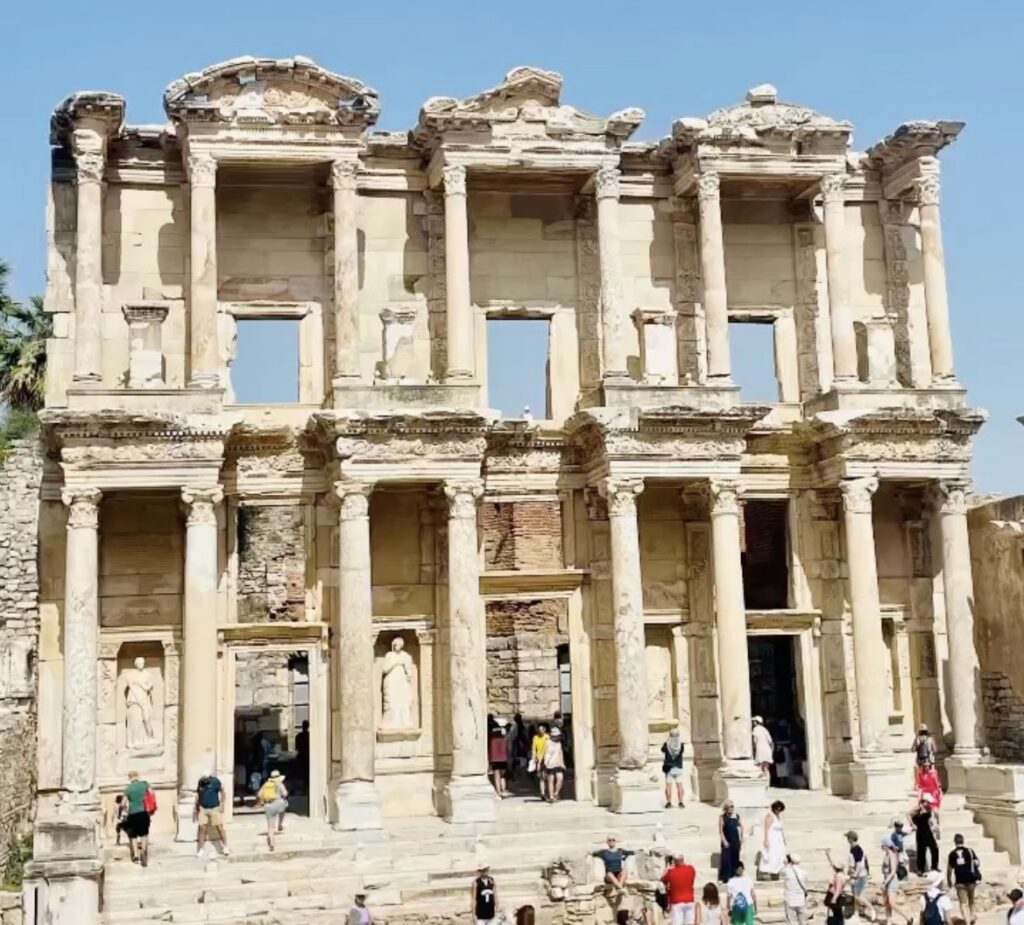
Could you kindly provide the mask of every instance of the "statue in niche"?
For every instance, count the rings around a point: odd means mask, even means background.
[[[383,729],[411,729],[417,726],[414,716],[415,697],[413,660],[409,653],[405,651],[403,638],[399,636],[392,639],[390,651],[383,658],[382,673],[382,715],[381,724]]]
[[[147,748],[157,743],[153,728],[153,704],[154,682],[143,657],[136,657],[133,663],[134,667],[125,671],[123,678],[126,708],[125,718],[126,734],[125,742],[128,749],[133,750]]]

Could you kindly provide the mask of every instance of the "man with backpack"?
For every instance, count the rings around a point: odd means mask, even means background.
[[[980,861],[974,850],[965,846],[965,838],[957,833],[954,837],[954,848],[948,856],[947,871],[947,884],[955,889],[959,904],[961,918],[966,925],[973,925],[976,921],[974,902],[975,894],[975,885],[981,880]]]
[[[745,875],[743,862],[736,865],[734,876],[726,883],[728,913],[730,925],[753,925],[757,908],[756,903],[756,896],[752,880]]]
[[[197,857],[202,858],[206,855],[204,851],[207,835],[207,828],[212,825],[220,839],[224,856],[230,856],[223,817],[224,789],[218,777],[211,773],[200,778],[197,786],[195,808],[195,816],[197,823]]]
[[[929,874],[927,890],[921,898],[921,925],[950,925],[951,919],[952,904],[948,895],[943,888],[944,882],[940,872],[933,871]]]

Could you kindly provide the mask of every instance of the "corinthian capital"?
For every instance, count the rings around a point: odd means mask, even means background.
[[[442,167],[442,172],[445,195],[466,195],[466,184],[467,170],[464,165],[450,164]]]
[[[828,203],[842,203],[844,200],[845,182],[846,178],[845,175],[836,173],[824,176],[821,181],[821,188],[823,200]]]
[[[358,172],[358,162],[350,159],[339,159],[332,162],[331,167],[331,185],[336,190],[342,190],[351,191],[356,189],[356,183]]]
[[[839,485],[844,508],[846,512],[861,514],[872,514],[872,499],[879,486],[879,481],[876,475],[842,480]]]
[[[939,206],[941,185],[939,176],[935,174],[929,174],[915,181],[918,204],[925,206]]]
[[[740,497],[742,489],[738,480],[732,479],[710,479],[708,489],[710,501],[710,513],[712,517],[719,515],[738,515],[740,507]]]
[[[707,202],[718,200],[720,195],[720,179],[719,175],[716,171],[708,170],[699,172],[697,179],[697,194],[699,200]]]
[[[219,486],[198,488],[183,488],[181,494],[186,516],[186,525],[190,527],[200,525],[217,525],[217,506],[223,498],[223,489]]]
[[[210,154],[202,152],[188,154],[187,163],[187,173],[191,187],[204,187],[211,188],[215,186],[216,180],[217,163],[215,158]]]
[[[368,517],[369,509],[369,500],[373,487],[372,483],[343,480],[334,483],[334,491],[340,503],[340,520],[351,520]]]
[[[101,182],[104,174],[106,158],[102,151],[83,152],[75,154],[76,180],[78,184],[89,182]]]
[[[606,478],[599,484],[599,491],[605,499],[609,516],[636,516],[636,499],[643,490],[644,486],[643,480],[639,478]]]
[[[932,499],[936,510],[942,515],[967,515],[967,496],[969,492],[969,487],[967,483],[959,480],[941,480],[933,483],[930,487]]]
[[[61,493],[62,501],[68,508],[67,527],[73,528],[98,529],[99,504],[102,494],[98,488],[64,488]]]
[[[621,174],[618,168],[610,165],[606,165],[599,168],[595,174],[595,195],[597,199],[613,198],[617,199],[620,195],[619,182]]]
[[[483,485],[480,479],[468,479],[461,481],[452,481],[444,483],[444,492],[448,502],[449,519],[471,519],[475,521],[477,516],[477,505],[483,494]]]

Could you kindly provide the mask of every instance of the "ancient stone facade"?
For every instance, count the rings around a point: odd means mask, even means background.
[[[961,787],[980,746],[965,497],[973,437],[982,422],[953,373],[940,223],[938,154],[961,130],[960,122],[909,122],[863,153],[849,150],[850,124],[779,99],[770,84],[703,118],[679,118],[661,143],[630,140],[645,114],[634,107],[595,117],[564,101],[560,74],[524,66],[472,98],[430,97],[410,132],[372,132],[381,104],[372,87],[298,58],[230,60],[174,81],[165,92],[166,126],[131,126],[116,93],[76,93],[54,112],[46,308],[54,317],[44,434],[53,467],[42,487],[38,803],[33,904],[94,909],[100,869],[94,827],[132,766],[143,769],[170,813],[156,818],[181,841],[196,838],[190,812],[197,778],[212,768],[238,796],[240,714],[254,705],[253,656],[293,666],[267,697],[309,717],[309,813],[342,829],[376,829],[390,816],[436,813],[456,823],[490,823],[496,810],[487,775],[486,713],[552,709],[555,683],[572,738],[576,798],[629,814],[661,805],[658,749],[668,729],[680,728],[697,795],[758,807],[766,796],[751,760],[750,715],[769,710],[801,732],[794,746],[807,785],[865,799],[900,796],[910,780],[909,738],[920,721],[936,730],[949,783]],[[547,324],[546,407],[510,421],[487,409],[489,321]],[[244,349],[240,327],[263,319],[297,325],[294,402],[259,407],[241,402],[231,375]],[[771,326],[778,400],[745,403],[731,359],[730,332],[749,324]]]

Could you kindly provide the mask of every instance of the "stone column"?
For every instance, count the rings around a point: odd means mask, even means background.
[[[189,386],[199,388],[216,388],[220,381],[217,323],[216,200],[216,179],[217,161],[209,153],[193,153],[188,155],[187,165],[190,188],[190,292],[188,309],[190,348],[190,369]]]
[[[96,785],[97,701],[98,681],[98,523],[101,492],[97,489],[64,489],[62,499],[68,508],[65,571],[65,595],[63,641],[63,700],[61,794],[62,811],[87,813],[99,810],[99,797]]]
[[[967,520],[966,485],[955,481],[941,482],[934,484],[933,498],[939,521],[942,549],[942,570],[948,647],[949,675],[946,690],[954,736],[954,759],[975,759],[978,755],[978,705],[977,698],[979,671],[974,639],[973,608],[974,597]]]
[[[619,230],[619,188],[620,170],[611,166],[603,166],[595,174],[595,194],[597,205],[597,219],[603,352],[603,364],[602,377],[606,380],[628,380],[626,340],[627,332],[627,321],[622,280],[622,265]]]
[[[729,479],[711,479],[709,485],[715,617],[718,638],[717,642],[720,703],[723,730],[722,737],[723,762],[715,776],[716,800],[732,799],[738,806],[754,807],[764,805],[766,781],[758,776],[752,757],[752,731],[747,632],[742,574],[741,553],[739,482]]]
[[[715,171],[702,171],[697,178],[700,236],[700,248],[708,358],[708,377],[720,380],[729,380],[731,373],[728,322],[728,311],[723,234],[720,204],[720,177]]]
[[[475,328],[471,300],[467,204],[467,167],[449,164],[443,168],[445,228],[445,262],[447,338],[447,379],[452,380],[468,380],[473,378],[475,367],[474,358]]]
[[[933,379],[947,382],[954,380],[952,346],[939,207],[940,181],[938,175],[928,175],[917,182],[926,313]]]
[[[857,379],[857,358],[854,328],[849,306],[849,295],[844,263],[845,257],[845,206],[844,193],[845,177],[841,174],[823,176],[821,183],[823,202],[829,308],[833,350],[834,380],[850,382]]]
[[[494,820],[494,797],[487,778],[487,746],[486,633],[484,609],[479,589],[479,557],[477,527],[477,507],[484,490],[479,480],[447,482],[444,489],[448,504],[448,600],[451,722],[452,730],[452,771],[444,796],[443,814],[450,822],[479,822]]]
[[[75,303],[75,329],[73,382],[78,383],[100,383],[102,379],[102,240],[103,178],[106,160],[106,137],[96,132],[76,131],[73,138],[77,188],[74,291]]]
[[[360,374],[358,247],[358,205],[357,180],[358,164],[355,160],[335,160],[331,166],[331,184],[333,188],[334,248],[334,293],[335,363],[334,380],[340,384],[359,381]]]
[[[181,494],[186,517],[182,663],[180,674],[180,701],[182,705],[179,736],[177,841],[195,841],[196,823],[194,816],[195,787],[201,775],[215,772],[218,697],[217,684],[218,641],[217,630],[218,558],[218,526],[217,507],[224,495],[219,485],[201,488],[184,488]]]
[[[875,545],[872,518],[872,499],[879,483],[876,476],[843,479],[840,484],[844,515],[844,525],[852,633],[858,724],[857,758],[852,769],[854,796],[863,799],[895,799],[908,784],[893,763],[891,748],[888,742],[888,709],[882,668],[887,657],[882,631]]]
[[[607,478],[599,487],[607,503],[609,524],[616,691],[616,715],[618,734],[618,758],[612,783],[612,811],[625,813],[655,811],[661,802],[661,795],[652,781],[648,767],[649,729],[643,596],[636,498],[643,490],[643,480]]]
[[[338,481],[334,487],[340,502],[339,537],[339,568],[337,642],[335,669],[338,680],[341,745],[340,774],[334,785],[336,816],[335,827],[346,830],[382,828],[380,799],[375,782],[375,721],[373,623],[369,507],[372,484]]]

